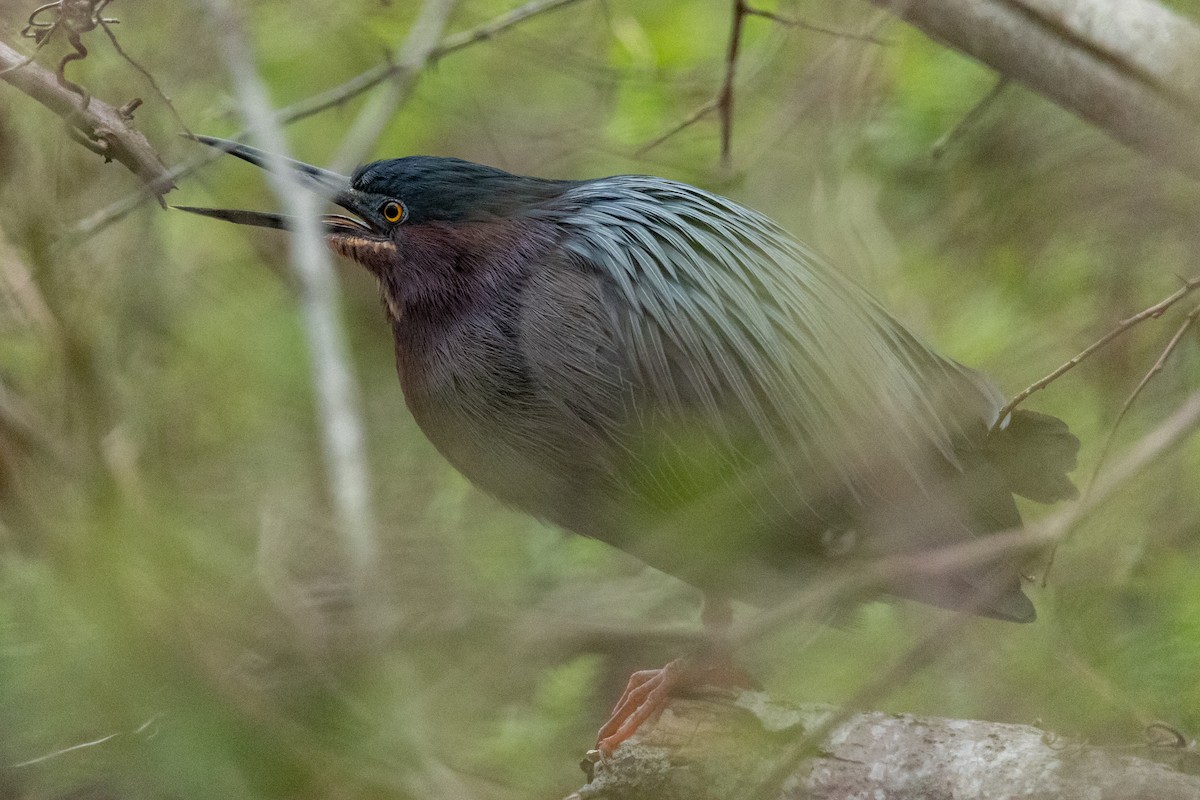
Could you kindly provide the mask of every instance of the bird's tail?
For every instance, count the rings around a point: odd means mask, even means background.
[[[1012,493],[1042,503],[1051,503],[1077,497],[1079,491],[1066,475],[1075,468],[1080,442],[1069,430],[1065,422],[1053,416],[1026,410],[1014,410],[1008,424],[991,434],[985,446],[985,456],[1006,481]]]

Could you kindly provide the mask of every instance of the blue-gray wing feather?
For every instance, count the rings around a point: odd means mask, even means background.
[[[800,470],[831,469],[856,493],[870,489],[858,483],[878,463],[917,471],[916,462],[932,450],[953,464],[962,440],[988,429],[1003,399],[983,376],[935,353],[888,314],[873,297],[765,217],[731,201],[687,185],[638,176],[621,176],[575,186],[557,201],[555,221],[563,232],[561,250],[576,267],[591,272],[589,292],[601,293],[606,317],[589,323],[603,327],[608,356],[627,368],[618,380],[632,382],[662,413],[703,414],[718,432],[729,420],[748,421],[766,446]],[[596,374],[583,381],[564,380],[558,390],[584,404],[599,404],[603,414],[621,393],[620,386],[596,397]]]

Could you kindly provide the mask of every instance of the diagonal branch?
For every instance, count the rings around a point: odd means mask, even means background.
[[[340,85],[280,110],[278,116],[281,123],[288,124],[341,105],[349,101],[403,71],[404,67],[399,63],[383,63],[361,73]],[[488,40],[500,33],[532,17],[571,5],[579,0],[532,0],[527,3],[480,26],[449,36],[429,53],[429,61],[435,62],[445,56],[471,45]]]
[[[1045,388],[1064,374],[1135,326],[1149,319],[1161,317],[1170,307],[1196,289],[1200,288],[1200,276],[1184,280],[1183,285],[1170,296],[1134,315],[1121,321],[1109,332],[1053,371],[1029,386],[1012,398],[1010,402],[1001,409],[993,426],[993,431],[999,428],[1011,412],[1032,394]]]
[[[869,0],[925,32],[928,36],[993,68],[1003,76],[1044,96],[1130,147],[1199,179],[1200,171],[1200,27],[1154,0]]]
[[[81,107],[80,96],[59,83],[54,72],[32,62],[5,44],[0,43],[0,78],[43,105],[64,120],[70,130],[77,131],[85,140],[89,148],[103,156],[106,161],[119,161],[145,184],[147,195],[160,197],[175,186],[173,178],[145,136],[133,127],[129,113],[94,98],[85,107]]]
[[[345,136],[337,154],[331,162],[331,168],[337,171],[349,171],[367,157],[399,108],[404,104],[435,51],[458,0],[426,0],[404,43],[397,54],[395,70],[381,92],[375,94],[361,111]]]
[[[1094,483],[1106,459],[1118,429],[1133,404],[1152,379],[1164,369],[1167,361],[1200,316],[1200,306],[1196,306],[1185,317],[1183,321],[1166,345],[1153,365],[1124,402],[1099,453],[1091,478],[1088,484],[1089,488]]]

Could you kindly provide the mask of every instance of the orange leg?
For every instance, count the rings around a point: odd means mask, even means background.
[[[610,757],[619,745],[632,736],[641,724],[657,716],[666,706],[671,689],[679,682],[680,673],[685,671],[681,661],[675,660],[658,669],[641,670],[631,675],[624,692],[614,708],[609,719],[599,731],[596,749],[605,757]]]
[[[634,735],[642,724],[657,717],[665,709],[672,694],[685,689],[694,689],[701,686],[728,686],[740,688],[754,688],[754,680],[733,665],[725,637],[726,630],[731,622],[731,612],[727,602],[706,597],[702,618],[708,633],[707,643],[695,659],[677,659],[658,669],[640,670],[631,676],[609,719],[599,731],[596,748],[603,757],[610,757],[620,745]]]

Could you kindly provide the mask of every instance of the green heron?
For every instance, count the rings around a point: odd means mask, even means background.
[[[419,426],[444,456],[474,484],[503,501],[573,532],[609,543],[703,591],[706,624],[727,625],[731,598],[767,607],[824,571],[899,554],[918,554],[1021,525],[1013,494],[1048,503],[1069,497],[1078,441],[1058,418],[1020,409],[998,421],[1004,398],[984,376],[935,352],[888,313],[875,298],[765,216],[713,193],[658,177],[626,175],[579,181],[524,177],[454,158],[416,156],[371,162],[348,177],[225,140],[197,138],[261,167],[286,163],[303,182],[354,215],[323,216],[324,237],[331,249],[365,267],[378,280],[405,399]],[[890,582],[883,591],[1003,620],[1030,622],[1036,616],[1012,559],[999,558],[947,574]],[[607,754],[661,707],[670,688],[706,670],[703,656],[636,674],[599,738],[600,751]],[[288,217],[263,212],[187,208],[240,224],[288,229]]]

